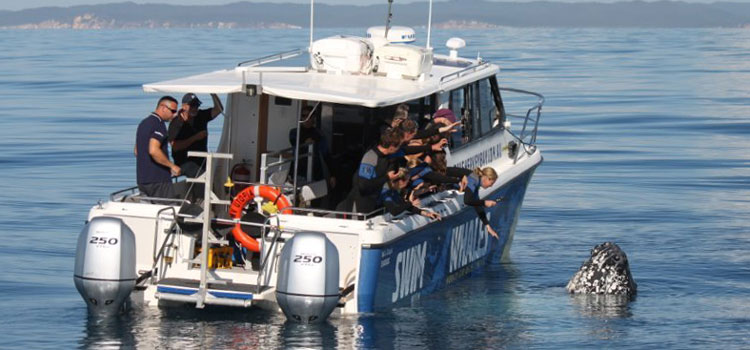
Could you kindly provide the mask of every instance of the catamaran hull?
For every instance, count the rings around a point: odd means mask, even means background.
[[[372,245],[362,248],[357,289],[357,312],[371,312],[400,305],[409,305],[414,298],[432,293],[445,286],[480,272],[486,264],[500,262],[507,254],[511,244],[520,210],[527,187],[536,167],[533,167],[515,178],[504,186],[492,192],[486,199],[504,198],[495,207],[486,209],[491,225],[498,233],[499,239],[492,238],[486,231],[473,208],[467,207],[457,213],[412,232],[406,234],[395,240],[379,245]]]

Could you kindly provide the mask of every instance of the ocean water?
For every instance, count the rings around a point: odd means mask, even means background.
[[[451,35],[466,38],[464,56],[479,55],[502,66],[501,85],[540,92],[546,96],[538,139],[545,160],[533,178],[522,210],[509,263],[489,266],[484,274],[422,299],[418,305],[375,314],[333,319],[322,325],[306,326],[286,323],[282,315],[254,310],[136,309],[107,322],[88,318],[85,307],[72,282],[76,240],[90,207],[111,192],[134,185],[133,143],[136,124],[154,108],[158,95],[142,93],[141,84],[230,67],[240,61],[301,46],[308,41],[307,30],[206,30],[0,31],[0,239],[0,349],[128,348],[342,348],[547,349],[656,348],[735,349],[750,347],[750,31],[737,29],[502,29],[434,32],[434,45],[439,49]],[[639,288],[636,300],[625,304],[602,298],[572,297],[563,289],[595,244],[613,240],[625,250]],[[319,30],[316,37],[338,33],[363,35],[365,29]],[[210,145],[217,144],[221,120],[211,124]]]

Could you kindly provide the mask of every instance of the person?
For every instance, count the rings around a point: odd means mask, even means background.
[[[183,174],[189,177],[196,177],[203,172],[204,158],[196,157],[188,157],[188,151],[194,151],[207,152],[208,137],[207,130],[208,123],[214,119],[223,111],[223,107],[219,98],[216,94],[211,94],[213,101],[213,107],[208,109],[198,109],[202,103],[194,93],[188,93],[183,96],[181,108],[179,112],[179,116],[170,122],[169,129],[169,142],[172,147],[172,154],[175,164],[181,167]]]
[[[461,188],[464,189],[464,204],[474,207],[479,218],[485,226],[489,234],[499,240],[499,236],[491,226],[485,212],[484,208],[489,208],[494,206],[498,203],[493,200],[479,200],[479,189],[493,186],[498,177],[496,171],[491,167],[485,167],[484,169],[476,168],[472,174],[463,178],[461,182]]]
[[[382,188],[379,201],[393,217],[407,211],[413,214],[418,214],[434,220],[440,220],[441,218],[439,214],[435,212],[418,208],[420,202],[412,190],[409,194],[409,201],[404,200],[404,190],[408,187],[409,181],[408,170],[400,167],[395,178],[389,180]]]
[[[137,129],[134,151],[136,158],[137,185],[141,194],[152,198],[176,198],[171,182],[171,176],[178,176],[181,172],[181,168],[169,160],[167,153],[167,131],[165,122],[173,119],[177,113],[177,100],[170,96],[164,96],[159,99],[155,111],[140,122]]]
[[[395,170],[390,170],[390,164],[388,156],[398,151],[401,145],[402,135],[398,130],[393,129],[389,129],[380,136],[378,145],[368,150],[363,156],[357,171],[353,176],[352,187],[347,198],[337,206],[337,211],[346,211],[350,210],[361,213],[369,213],[376,209],[377,200],[383,186],[388,180],[396,177],[397,173]]]
[[[301,141],[299,149],[299,155],[307,154],[307,147],[302,145],[313,144],[313,170],[312,179],[315,181],[325,179],[327,180],[327,184],[331,189],[335,187],[336,183],[336,178],[330,173],[333,165],[327,141],[324,134],[317,126],[317,121],[313,114],[314,107],[309,105],[302,108],[300,118],[302,127],[299,131]],[[297,128],[292,128],[289,133],[289,141],[292,147],[295,147],[297,138]],[[306,158],[300,158],[300,169],[298,173],[299,176],[306,176],[307,167],[303,161],[303,159],[306,163]]]
[[[422,191],[418,191],[418,195],[436,190],[438,186],[449,184],[458,185],[461,180],[461,177],[455,177],[447,176],[443,173],[438,172],[433,169],[430,155],[425,156],[424,159],[414,155],[407,156],[407,169],[410,180],[410,184],[409,189],[416,190],[416,187],[426,183],[427,184]]]

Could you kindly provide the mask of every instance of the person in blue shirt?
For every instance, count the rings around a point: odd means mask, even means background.
[[[171,176],[178,176],[181,172],[181,168],[169,160],[167,153],[167,131],[165,122],[173,119],[177,113],[177,102],[172,96],[165,96],[159,99],[155,111],[140,122],[137,129],[134,151],[136,158],[137,185],[141,194],[148,197],[163,198],[176,198],[171,181]]]
[[[485,167],[484,169],[476,168],[473,173],[463,178],[461,182],[461,187],[464,191],[464,204],[474,207],[479,218],[485,226],[489,234],[495,238],[499,238],[498,234],[491,226],[487,218],[484,208],[489,208],[494,206],[498,203],[493,200],[481,200],[479,197],[479,189],[493,186],[498,176],[495,170],[491,167]]]

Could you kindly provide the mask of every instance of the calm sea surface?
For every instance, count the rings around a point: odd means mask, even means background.
[[[142,93],[141,84],[230,67],[236,62],[305,45],[307,30],[224,30],[0,31],[0,265],[0,349],[129,348],[366,348],[525,349],[678,348],[719,349],[750,348],[750,30],[552,29],[506,29],[434,33],[434,46],[440,47],[452,35],[467,39],[466,56],[480,55],[502,66],[502,85],[540,92],[547,97],[538,138],[545,160],[529,186],[508,264],[490,266],[485,274],[423,299],[419,305],[371,315],[338,319],[316,326],[289,325],[279,314],[221,309],[139,309],[107,322],[90,319],[72,280],[76,240],[91,205],[115,190],[132,186],[135,174],[132,152],[136,124],[153,109],[158,95]],[[639,288],[636,300],[626,305],[568,295],[563,287],[595,245],[612,239],[626,251]],[[365,29],[319,30],[317,37],[339,33],[363,35]],[[222,121],[211,124],[210,144],[216,145]]]

